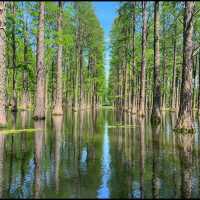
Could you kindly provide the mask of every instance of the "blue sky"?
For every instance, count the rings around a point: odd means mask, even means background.
[[[102,28],[103,26],[104,31],[104,35],[106,47],[105,58],[105,64],[106,78],[108,78],[109,70],[109,58],[110,60],[109,54],[110,50],[108,49],[109,45],[109,37],[112,26],[113,21],[117,14],[117,9],[119,6],[119,2],[113,2],[115,1],[109,2],[105,2],[106,1],[102,2],[93,2],[94,7],[96,14],[100,21]]]

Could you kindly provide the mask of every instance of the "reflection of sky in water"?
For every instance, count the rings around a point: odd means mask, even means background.
[[[11,195],[11,197],[26,198],[28,198],[32,192],[32,181],[34,178],[34,169],[35,165],[34,164],[34,160],[30,160],[29,165],[28,163],[29,170],[27,174],[24,178],[23,181],[23,187],[21,187],[21,181],[22,175],[20,174],[18,174],[11,185],[10,191]]]
[[[103,150],[102,167],[101,165],[102,173],[102,182],[98,191],[97,197],[100,198],[108,198],[110,197],[110,193],[108,184],[110,177],[111,172],[110,171],[110,165],[111,161],[109,149],[110,147],[108,133],[108,125],[106,121],[104,132],[103,145]]]
[[[141,198],[141,194],[140,187],[139,183],[134,181],[133,183],[132,190],[132,197],[135,198]]]
[[[87,155],[88,157],[87,152],[87,147],[84,147],[81,153],[80,166],[83,172],[86,172],[87,170],[87,161],[86,163],[87,159]]]

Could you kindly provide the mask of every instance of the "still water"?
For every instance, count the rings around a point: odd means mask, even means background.
[[[163,114],[162,123],[157,128],[152,128],[148,117],[144,119],[140,119],[135,116],[130,116],[127,114],[119,113],[113,110],[103,109],[95,112],[90,111],[74,112],[66,111],[64,117],[51,117],[49,114],[46,121],[34,122],[32,119],[32,113],[25,111],[18,112],[16,116],[9,112],[9,127],[12,129],[37,128],[38,130],[32,133],[28,132],[12,134],[0,134],[0,198],[163,198],[200,197],[200,135],[198,132],[199,120],[195,120],[196,131],[195,135],[175,135],[172,130],[175,124],[176,114],[168,113]]]

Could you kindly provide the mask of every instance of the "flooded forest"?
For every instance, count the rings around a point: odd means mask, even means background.
[[[122,1],[118,2],[44,1],[0,1],[0,198],[151,198],[200,198],[200,192],[200,8],[200,3],[193,1]]]

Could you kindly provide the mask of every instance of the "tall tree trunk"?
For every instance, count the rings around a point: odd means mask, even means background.
[[[161,99],[160,98],[161,94],[160,93],[160,58],[159,39],[160,38],[159,31],[160,27],[159,10],[159,2],[155,2],[154,5],[154,77],[153,96],[153,105],[152,112],[151,116],[152,122],[159,123],[161,119],[160,107],[160,103]]]
[[[15,21],[16,17],[16,2],[13,2],[12,7],[12,18],[13,16],[12,23],[12,48],[13,56],[12,54],[13,67],[12,65],[13,69],[13,93],[12,102],[12,106],[11,110],[14,112],[18,111],[17,110],[17,102],[16,85],[16,37],[15,39],[16,31]]]
[[[55,115],[61,115],[63,114],[62,101],[62,53],[63,47],[59,40],[57,56],[57,65],[56,82],[56,96],[54,108],[52,113]],[[59,1],[58,17],[57,21],[58,25],[58,32],[59,34],[62,30],[62,18],[63,6],[61,1]]]
[[[6,62],[5,58],[6,44],[5,25],[5,17],[6,11],[5,6],[5,2],[1,1],[0,2],[0,126],[4,126],[7,124],[6,111],[5,109],[6,105]]]
[[[79,16],[76,16],[77,23],[76,34],[76,43],[75,50],[76,54],[75,58],[76,66],[75,74],[76,72],[75,79],[75,86],[74,95],[74,99],[73,103],[74,111],[76,111],[78,107],[78,94],[79,86],[78,88],[79,80],[79,68],[80,62],[79,58],[80,52],[80,21]],[[77,1],[75,4],[75,9],[79,10],[79,5]]]
[[[192,102],[192,109],[195,109],[196,105],[196,100],[195,102],[196,98],[196,93],[195,95],[196,91],[196,88],[195,90],[196,86],[196,76],[197,68],[197,64],[198,60],[197,62],[197,57],[193,57],[193,68],[192,66],[193,70],[193,77],[194,83],[193,87]]]
[[[163,59],[162,63],[163,71],[163,81],[162,85],[163,84],[162,99],[162,109],[165,109],[165,102],[166,98],[165,85],[167,85],[166,74],[167,70],[166,72],[166,46],[165,39],[166,41],[165,35],[165,31],[166,33],[165,28],[165,17],[164,15],[163,28]]]
[[[37,48],[37,76],[36,95],[36,105],[34,113],[34,119],[37,120],[41,119],[45,119],[45,75],[44,56],[44,20],[45,2],[41,0],[40,5],[39,24],[38,29]]]
[[[141,67],[140,90],[140,100],[139,111],[139,115],[144,116],[145,114],[145,92],[146,74],[146,55],[147,37],[147,18],[146,3],[144,0],[142,3],[142,13],[143,19],[142,36],[142,58]]]
[[[198,91],[198,112],[200,115],[200,52],[199,50],[198,59],[198,63],[199,67],[198,65],[199,69],[199,78]]]
[[[192,114],[192,60],[193,44],[192,40],[193,30],[193,22],[192,24],[193,19],[194,5],[195,3],[191,1],[186,1],[185,3],[184,22],[183,43],[183,55],[182,76],[182,80],[180,98],[180,103],[179,114],[176,126],[177,129],[183,129],[186,131],[193,131],[194,129],[193,119]]]
[[[135,109],[134,100],[135,90],[134,92],[135,87],[134,87],[135,71],[135,3],[137,3],[133,1],[132,4],[132,19],[131,17],[132,23],[132,27],[131,31],[132,29],[131,35],[132,33],[132,56],[131,63],[132,71],[131,92],[131,97],[132,107],[131,109],[134,114],[136,110]]]
[[[176,108],[176,37],[175,39],[176,35],[176,33],[177,25],[175,21],[174,34],[174,38],[173,42],[174,46],[173,53],[173,75],[172,90],[172,102],[171,106],[173,110]]]
[[[29,105],[29,100],[28,83],[28,37],[27,22],[26,22],[24,26],[24,64],[25,66],[23,74],[23,92],[22,103],[22,107],[25,109],[27,109]]]
[[[82,46],[80,46],[79,57],[79,68],[80,74],[79,79],[80,91],[79,96],[80,94],[79,101],[79,105],[80,109],[82,109],[83,103],[83,51]],[[81,38],[81,35],[80,36]]]

